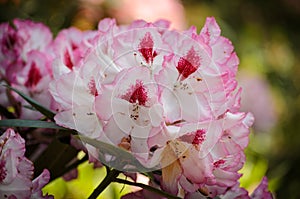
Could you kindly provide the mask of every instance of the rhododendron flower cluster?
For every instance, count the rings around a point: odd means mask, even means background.
[[[99,36],[94,41],[94,45],[79,64],[78,69],[64,75],[52,82],[50,86],[50,91],[54,97],[63,107],[62,111],[57,114],[55,119],[58,124],[69,128],[73,128],[84,135],[110,143],[129,151],[147,168],[158,166],[162,169],[161,188],[176,195],[182,195],[200,190],[203,195],[212,197],[224,193],[236,184],[241,175],[237,172],[242,168],[245,158],[243,151],[248,143],[249,128],[253,122],[252,114],[238,112],[241,89],[238,88],[235,78],[239,61],[230,41],[220,35],[220,29],[214,18],[208,18],[203,29],[197,34],[195,27],[183,32],[168,29],[169,24],[165,21],[158,21],[154,23],[148,23],[144,21],[136,21],[128,26],[117,26],[113,19],[105,19],[99,23]]]
[[[34,199],[39,198],[54,198],[51,196],[43,196],[41,189],[45,184],[47,184],[50,178],[49,171],[45,169],[37,178],[32,181],[33,175],[33,163],[24,156],[25,152],[25,142],[23,138],[17,133],[15,133],[13,129],[8,129],[0,138],[0,198],[30,198]]]
[[[41,24],[27,21],[14,20],[14,28],[7,23],[0,26],[0,38],[2,43],[0,56],[1,70],[1,80],[18,89],[55,113],[54,121],[57,125],[78,131],[79,136],[72,137],[73,145],[87,152],[90,160],[95,163],[99,161],[120,171],[152,172],[159,173],[157,186],[164,191],[176,196],[188,198],[223,197],[248,195],[247,191],[239,187],[240,170],[243,166],[245,161],[244,149],[248,144],[249,129],[254,121],[253,114],[239,111],[242,88],[237,85],[236,76],[239,61],[231,41],[221,35],[221,31],[214,17],[209,17],[199,34],[194,26],[185,31],[171,30],[169,21],[161,20],[151,23],[142,20],[138,20],[129,25],[117,26],[115,19],[105,19],[99,22],[98,30],[83,32],[74,28],[62,30],[53,40],[48,28]],[[12,98],[23,105],[18,117],[27,119],[42,118],[41,114],[26,107],[23,99],[2,89],[0,94],[8,99]],[[261,187],[255,192],[253,198],[272,197],[267,190],[266,178]],[[25,189],[32,190],[29,177],[21,172],[12,179],[25,178],[30,186]],[[1,164],[9,165],[7,153],[2,149],[1,156]],[[107,149],[106,144],[114,146],[120,153],[102,150]],[[28,166],[28,170],[32,171],[32,166],[24,156],[24,150],[21,156]],[[6,179],[6,173],[15,173],[2,170],[0,180]],[[12,169],[18,168],[21,164],[12,161]],[[83,145],[76,144],[75,138],[82,138]],[[135,161],[130,162],[130,158],[124,161],[124,157],[133,157]],[[93,141],[104,144],[97,147]],[[4,147],[11,148],[7,143]],[[22,138],[17,138],[23,144]],[[12,129],[7,131],[13,133]]]
[[[60,32],[54,41],[49,28],[43,24],[34,22],[27,20],[14,19],[12,27],[9,23],[4,23],[0,25],[0,40],[1,44],[0,49],[0,82],[4,82],[31,97],[42,105],[49,109],[57,110],[60,106],[55,104],[53,99],[48,90],[50,81],[56,76],[70,71],[83,55],[89,46],[88,40],[93,38],[93,31],[82,32],[74,28],[66,29]],[[1,86],[0,95],[2,100],[1,105],[7,107],[12,106],[16,109],[15,113],[16,117],[26,119],[38,119],[42,117],[40,113],[32,109],[28,103],[19,96],[13,93],[7,92],[5,88]],[[54,61],[56,64],[52,66]],[[17,106],[21,103],[21,107]]]

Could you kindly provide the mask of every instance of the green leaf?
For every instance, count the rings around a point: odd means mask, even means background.
[[[99,160],[103,163],[118,170],[126,171],[131,172],[144,172],[157,169],[158,168],[147,168],[142,165],[132,154],[126,151],[121,148],[115,146],[101,141],[89,138],[85,136],[75,136],[80,139],[84,142],[93,146],[98,149],[99,149]],[[107,160],[107,155],[109,155],[112,157],[110,161]]]
[[[58,129],[61,130],[70,130],[68,129],[57,125],[53,122],[51,122],[36,120],[31,120],[13,119],[7,119],[5,120],[0,120],[0,127],[25,127],[42,128]]]
[[[53,120],[54,117],[56,113],[55,113],[43,106],[39,103],[30,97],[26,95],[20,91],[8,85],[3,85],[17,93],[18,94],[24,99],[38,111],[44,115],[48,118],[52,120]]]

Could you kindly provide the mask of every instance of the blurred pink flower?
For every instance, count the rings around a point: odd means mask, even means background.
[[[273,95],[272,97],[271,89],[266,80],[262,77],[251,73],[246,71],[241,71],[238,77],[240,84],[243,88],[241,104],[241,110],[248,110],[252,112],[256,119],[254,126],[254,130],[255,129],[259,132],[267,132],[271,130],[271,128],[275,126],[277,119],[277,115],[275,101]]]
[[[253,192],[250,196],[251,198],[252,199],[272,199],[273,197],[272,195],[268,189],[268,182],[267,177],[263,177],[263,178],[261,182]]]
[[[51,195],[49,195],[47,194],[43,195],[42,188],[49,182],[50,178],[50,172],[46,169],[44,169],[42,173],[32,181],[32,192],[31,199],[53,199],[55,198]]]
[[[73,70],[73,67],[78,67],[80,62],[83,58],[88,49],[93,46],[92,42],[97,33],[96,31],[82,31],[73,27],[61,30],[56,37],[51,45],[53,53],[54,61],[52,65],[54,78],[58,77],[58,76],[69,72]]]
[[[30,198],[34,199],[39,198],[54,198],[47,195],[44,197],[41,191],[42,187],[49,181],[50,175],[48,171],[44,170],[41,175],[32,181],[34,168],[33,163],[24,156],[25,152],[25,141],[19,134],[15,133],[13,129],[7,129],[4,133],[0,138],[0,198]]]
[[[158,0],[122,0],[114,3],[112,7],[110,13],[111,16],[117,19],[117,21],[123,24],[127,24],[133,21],[138,19],[142,19],[147,21],[152,22],[156,21],[160,19],[165,19],[171,21],[171,27],[179,30],[183,30],[186,26],[185,15],[184,8],[179,0],[166,0],[162,1]]]
[[[47,48],[52,40],[52,34],[49,28],[44,25],[45,24],[35,22],[28,20],[14,19],[13,21],[14,27],[10,26],[9,23],[2,23],[0,26],[0,39],[1,43],[0,52],[0,56],[1,72],[3,68],[9,70],[9,67],[13,67],[18,62],[22,62],[27,61],[27,53],[33,50],[38,50],[42,52],[46,52]],[[18,72],[13,70],[10,72]],[[11,73],[10,76],[13,76]]]
[[[248,191],[241,187],[240,188],[240,184],[238,182],[232,186],[227,188],[226,193],[219,195],[218,198],[223,199],[273,199],[273,195],[271,193],[268,189],[268,184],[267,179],[268,178],[264,177],[261,182],[257,187],[252,194],[249,195]],[[185,198],[186,199],[206,199],[207,197],[202,195],[200,192],[196,192],[192,193],[188,193]]]
[[[1,198],[8,198],[14,196],[18,198],[28,198],[31,194],[31,180],[33,176],[33,165],[28,159],[24,157],[25,151],[25,142],[20,135],[15,133],[12,129],[8,129],[0,138],[0,161],[1,167],[0,188]]]
[[[0,39],[1,43],[0,52],[0,80],[31,97],[49,109],[52,104],[52,99],[48,91],[48,85],[52,77],[51,61],[52,61],[51,53],[47,52],[52,40],[52,34],[49,28],[41,23],[37,23],[29,20],[14,19],[13,22],[14,28],[7,23],[0,24]],[[8,98],[13,96],[15,100],[5,100],[3,101],[11,102],[15,101],[21,103],[20,110],[15,110],[16,113],[20,112],[18,117],[26,119],[36,119],[41,117],[41,114],[28,108],[29,104],[15,93],[11,92],[11,96],[5,96],[4,92],[7,90],[1,90],[1,96]],[[4,106],[15,105],[6,103]]]

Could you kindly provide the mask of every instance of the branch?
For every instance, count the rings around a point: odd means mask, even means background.
[[[95,199],[106,189],[109,184],[115,180],[120,173],[120,171],[114,169],[110,170],[110,169],[106,167],[107,169],[107,173],[104,179],[103,180],[88,198],[89,199]]]
[[[134,182],[129,181],[117,178],[116,178],[112,181],[114,182],[121,183],[134,186],[140,187],[142,188],[158,194],[165,197],[169,199],[182,199],[179,197],[175,196],[163,191],[150,186],[145,184]]]

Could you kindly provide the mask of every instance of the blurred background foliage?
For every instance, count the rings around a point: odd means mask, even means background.
[[[241,184],[251,191],[265,174],[269,177],[270,188],[275,194],[277,198],[286,198],[295,199],[300,198],[300,97],[299,93],[300,85],[300,1],[296,0],[236,0],[232,1],[216,0],[185,0],[181,2],[182,6],[175,0],[165,0],[161,1],[153,0],[144,1],[140,0],[51,0],[44,1],[36,0],[0,0],[0,22],[10,21],[14,18],[24,18],[42,22],[49,26],[55,35],[60,30],[71,26],[75,26],[81,29],[95,29],[99,20],[105,17],[116,17],[119,23],[128,23],[135,18],[144,18],[148,20],[167,17],[171,20],[176,28],[182,29],[194,24],[200,30],[207,16],[215,16],[222,30],[222,34],[231,40],[240,59],[240,66],[238,76],[240,83],[244,89],[242,101],[242,109],[251,111],[256,116],[256,121],[250,137],[250,144],[246,151],[247,162],[241,172],[245,175],[241,178]],[[94,169],[85,163],[79,167],[79,179],[66,182],[60,178],[47,186],[45,190],[55,194],[57,198],[69,198],[84,197],[93,189],[89,184],[96,179],[95,187],[105,173],[103,169]],[[102,197],[109,198],[120,198],[120,186],[112,185]],[[122,192],[122,195],[130,190],[127,186]]]

